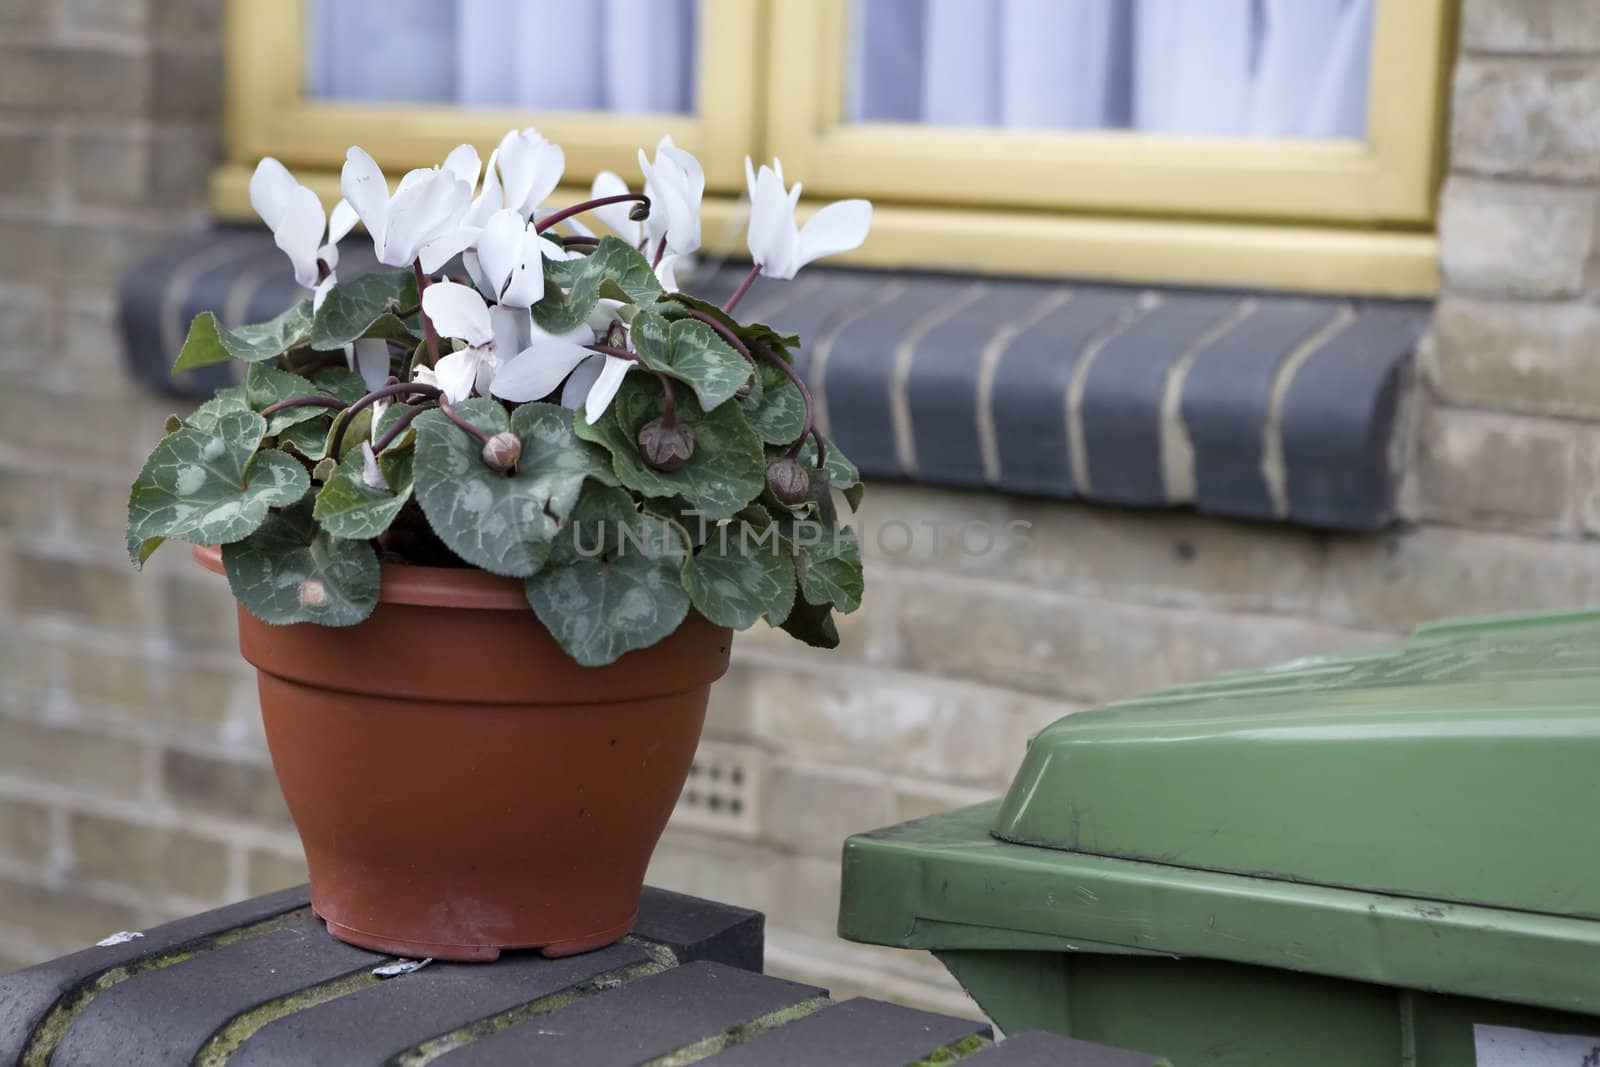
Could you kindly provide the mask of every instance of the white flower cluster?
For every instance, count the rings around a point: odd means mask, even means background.
[[[564,153],[532,129],[508,131],[483,167],[473,146],[458,145],[438,167],[412,169],[392,190],[377,163],[360,147],[350,147],[341,177],[343,198],[327,216],[318,198],[274,158],[262,159],[250,183],[251,202],[292,262],[298,283],[312,290],[316,308],[336,281],[337,245],[359,219],[371,237],[377,260],[390,267],[415,269],[422,289],[422,310],[439,336],[462,344],[416,372],[417,380],[437,386],[452,404],[478,394],[520,403],[559,394],[568,409],[582,405],[591,424],[607,408],[633,362],[586,347],[625,333],[633,307],[603,298],[587,322],[559,336],[540,329],[529,310],[545,296],[545,262],[581,255],[547,236],[549,219],[581,237],[593,237],[574,217],[554,220],[543,206],[564,174]],[[694,156],[663,137],[652,161],[641,148],[638,159],[650,213],[640,222],[632,217],[626,180],[607,170],[594,179],[591,198],[614,200],[591,208],[602,223],[649,257],[663,289],[676,292],[676,265],[700,249],[704,171]],[[871,222],[871,205],[863,199],[827,204],[800,227],[794,218],[802,186],[785,189],[779,161],[757,170],[745,159],[751,209],[748,242],[755,274],[786,280],[814,259],[856,248],[864,241]],[[357,341],[346,357],[374,389],[389,373],[386,341]],[[432,277],[459,253],[472,285]]]

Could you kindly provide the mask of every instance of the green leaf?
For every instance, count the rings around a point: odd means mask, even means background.
[[[783,523],[785,536],[794,550],[801,596],[812,605],[833,605],[846,614],[859,608],[864,589],[864,581],[859,539],[851,528],[827,529],[820,524],[803,522],[791,525]]]
[[[758,362],[756,386],[741,403],[748,421],[765,443],[788,446],[798,438],[804,426],[805,403],[799,389],[788,376],[768,359],[763,359]]]
[[[670,323],[652,311],[641,311],[633,321],[629,335],[635,350],[646,366],[691,386],[702,408],[709,411],[730,399],[751,377],[755,368],[703,322],[691,319]]]
[[[544,403],[523,404],[510,419],[497,401],[481,397],[455,405],[458,415],[491,435],[509,429],[521,442],[522,454],[514,472],[508,475],[491,469],[482,461],[480,441],[453,424],[440,410],[428,411],[416,419],[415,495],[435,533],[460,559],[493,573],[521,577],[533,574],[544,564],[561,524],[573,510],[585,479],[616,484],[603,452],[578,439],[572,428],[572,412]]]
[[[657,471],[646,464],[637,450],[638,429],[661,413],[660,385],[649,375],[631,374],[626,377],[608,416],[589,426],[580,413],[574,421],[578,436],[605,446],[612,456],[612,468],[624,486],[650,497],[678,496],[710,520],[728,517],[758,497],[764,489],[765,465],[760,439],[748,425],[738,405],[725,404],[707,413],[701,409],[691,394],[677,396],[678,420],[690,426],[695,436],[694,453],[684,466],[672,472]]]
[[[419,303],[414,275],[408,271],[387,271],[367,274],[337,285],[330,289],[312,321],[309,338],[310,347],[320,350],[335,350],[354,340],[370,337],[394,338],[415,342],[417,337],[398,316],[398,312],[414,309]]]
[[[232,386],[220,390],[209,400],[202,404],[186,418],[182,420],[182,425],[195,429],[208,432],[214,429],[218,418],[225,413],[232,411],[250,411],[243,386]]]
[[[277,435],[279,448],[315,463],[326,457],[330,421],[308,421],[284,428]]]
[[[129,504],[128,543],[132,560],[140,565],[154,548],[146,543],[155,538],[175,538],[198,544],[225,544],[244,539],[264,522],[270,508],[287,506],[305,496],[310,481],[302,464],[278,451],[255,452],[266,433],[266,420],[251,411],[230,411],[218,416],[211,431],[185,427],[165,437],[155,448],[132,487]]]
[[[172,369],[174,373],[218,363],[233,357],[252,364],[268,360],[305,343],[311,329],[311,301],[302,300],[267,322],[228,329],[221,326],[212,312],[200,312],[192,322],[180,353]]]
[[[298,397],[328,395],[306,378],[257,363],[249,368],[244,386],[246,400],[253,411],[260,412],[274,404]],[[267,435],[275,435],[290,426],[331,415],[334,409],[322,406],[304,405],[281,409],[267,416]]]
[[[841,491],[853,510],[858,509],[865,492],[858,469],[830,438],[824,437],[826,445],[826,454],[823,467],[827,472],[832,487]],[[800,450],[799,459],[806,466],[814,468],[816,460],[816,440],[808,438]]]
[[[363,398],[368,391],[366,384],[361,375],[344,367],[326,367],[313,372],[309,377],[309,381],[315,386],[317,392],[323,393],[351,404]]]
[[[413,489],[413,450],[388,448],[377,458],[378,465],[390,489],[368,487],[363,477],[364,455],[358,450],[346,454],[315,498],[314,518],[328,533],[338,538],[361,540],[376,538],[387,529],[411,497]]]
[[[662,304],[656,309],[671,320],[684,317],[691,308],[714,317],[728,327],[748,345],[764,345],[779,351],[799,347],[801,338],[795,334],[783,334],[762,323],[741,324],[717,305],[681,292],[665,293],[661,298]]]
[[[680,584],[679,571],[688,550],[676,525],[657,516],[636,511],[632,498],[620,489],[591,485],[586,488],[553,547],[548,565],[525,583],[528,600],[543,624],[577,662],[587,667],[609,664],[630,650],[651,646],[674,631],[686,616],[690,598]]]
[[[684,565],[682,580],[695,608],[714,623],[743,630],[764,616],[780,620],[788,615],[795,601],[796,576],[790,547],[779,537],[776,525],[762,528],[738,519],[709,531],[706,545]]]
[[[303,504],[270,517],[245,540],[223,546],[222,559],[232,592],[252,615],[272,625],[306,622],[335,627],[355,625],[370,616],[379,598],[381,569],[375,551],[366,541],[341,539],[316,526],[309,507]]]
[[[546,262],[546,294],[532,309],[535,322],[549,333],[564,333],[583,323],[594,309],[599,299],[605,297],[643,305],[654,302],[663,292],[646,257],[618,238],[606,235],[591,254],[580,260]]]
[[[793,609],[780,625],[782,629],[810,646],[828,649],[839,647],[840,639],[832,614],[832,607],[824,605],[814,605],[798,598]]]

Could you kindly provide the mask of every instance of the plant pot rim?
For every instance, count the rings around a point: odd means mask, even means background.
[[[396,563],[384,563],[381,568],[380,603],[487,610],[532,611],[521,580],[492,574],[473,567],[435,567]],[[194,546],[192,556],[202,567],[219,575],[226,575],[220,546]]]

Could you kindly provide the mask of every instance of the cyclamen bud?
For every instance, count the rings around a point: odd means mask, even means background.
[[[494,434],[486,441],[482,449],[482,458],[490,468],[505,473],[513,472],[520,458],[522,447],[517,435],[505,431]]]
[[[783,457],[768,465],[766,475],[766,483],[769,489],[780,502],[786,505],[796,505],[806,501],[810,488],[810,476],[806,468],[793,457]]]
[[[679,469],[691,458],[694,448],[694,435],[690,427],[680,423],[666,424],[663,418],[657,418],[645,424],[638,432],[637,439],[640,455],[653,469],[669,472]]]
[[[629,216],[630,220],[638,222],[646,220],[650,214],[650,205],[647,199],[633,204],[629,211]]]

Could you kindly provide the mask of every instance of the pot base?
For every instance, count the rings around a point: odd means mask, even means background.
[[[432,943],[399,939],[365,932],[322,917],[329,934],[340,941],[368,950],[409,959],[432,959],[449,962],[495,962],[504,950],[535,949],[548,958],[566,957],[600,949],[617,942],[631,932],[639,917],[636,910],[626,922],[590,935],[542,944],[519,944],[513,945]]]

